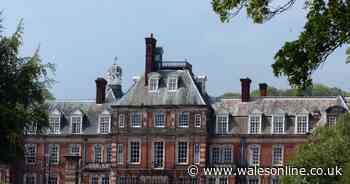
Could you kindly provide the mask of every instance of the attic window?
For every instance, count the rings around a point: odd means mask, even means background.
[[[99,133],[104,134],[106,134],[110,132],[110,125],[111,117],[108,111],[103,111],[105,112],[102,112],[99,118]]]
[[[176,91],[178,87],[178,81],[177,77],[170,77],[168,80],[168,90],[171,91]]]
[[[260,134],[261,132],[261,118],[262,120],[261,114],[251,114],[249,117],[249,133],[252,134]]]
[[[158,90],[159,79],[157,78],[150,78],[149,81],[149,90],[150,92],[154,92]]]
[[[301,114],[296,116],[296,120],[294,121],[296,121],[295,125],[296,123],[295,132],[298,134],[304,134],[308,132],[309,126],[309,119],[307,114]]]

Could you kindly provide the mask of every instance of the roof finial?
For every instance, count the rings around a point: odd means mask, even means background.
[[[152,34],[151,32],[150,37],[153,38],[153,33]]]
[[[114,58],[114,64],[116,64],[118,59],[118,57],[116,55]]]

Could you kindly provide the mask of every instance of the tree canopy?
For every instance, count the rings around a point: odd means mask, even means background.
[[[279,89],[275,87],[271,86],[268,87],[268,96],[339,96],[337,95],[344,96],[350,96],[350,93],[336,87],[331,87],[321,84],[314,84],[303,90],[301,89],[291,89],[293,88],[287,89]],[[224,94],[218,97],[222,98],[226,98],[239,97],[241,93],[229,92]],[[251,92],[251,96],[260,96],[260,94],[259,90],[254,90]]]
[[[312,168],[321,168],[325,171],[327,171],[327,168],[335,168],[337,167],[342,169],[342,175],[336,175],[332,176],[328,175],[322,176],[311,176],[313,175],[305,176],[286,176],[282,178],[283,184],[300,184],[307,183],[330,184],[339,184],[350,183],[350,157],[349,159],[350,151],[350,115],[348,113],[337,122],[336,126],[332,128],[328,127],[321,127],[316,129],[310,137],[309,142],[300,146],[294,158],[290,161],[289,165],[294,167],[305,168],[309,170]]]
[[[304,29],[296,40],[284,44],[274,56],[275,61],[272,65],[274,76],[287,76],[289,82],[291,86],[305,89],[312,84],[311,74],[316,70],[325,62],[330,54],[336,49],[344,45],[350,43],[350,0],[305,0],[306,10],[308,11],[306,24],[304,25]],[[248,16],[256,23],[262,23],[287,10],[294,5],[296,0],[288,0],[284,3],[276,5],[277,2],[265,0],[212,0],[213,9],[220,17],[221,21],[226,22],[239,13],[242,9],[246,10]]]
[[[32,56],[25,57],[21,57],[19,53],[20,47],[22,43],[22,34],[23,28],[21,20],[15,33],[9,36],[5,36],[0,30],[0,163],[10,163],[16,160],[23,152],[22,137],[25,127],[30,127],[34,122],[39,130],[46,125],[48,121],[47,108],[45,105],[45,99],[50,96],[47,86],[52,82],[47,73],[53,69],[52,64],[42,64],[37,49]]]

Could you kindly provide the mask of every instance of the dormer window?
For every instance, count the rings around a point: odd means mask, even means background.
[[[252,134],[260,134],[261,132],[261,121],[262,119],[261,114],[251,114],[249,117],[249,133]]]
[[[107,111],[103,111],[99,117],[99,128],[98,126],[99,133],[104,134],[110,133],[110,125],[111,117],[109,112]]]
[[[308,132],[309,126],[309,118],[307,114],[298,114],[300,115],[296,115],[295,126],[295,133],[298,134],[304,134]]]
[[[277,115],[273,115],[272,120],[272,134],[283,134],[285,130],[285,115],[283,114],[275,114]]]
[[[170,77],[168,80],[168,91],[176,91],[178,87],[178,81],[177,77]]]
[[[222,115],[217,115],[216,120],[216,133],[219,134],[228,134],[228,115],[226,114],[220,114]]]
[[[57,109],[55,110],[50,114],[49,119],[49,133],[54,134],[60,134],[60,116],[61,116],[59,111]]]
[[[82,131],[82,115],[81,111],[76,111],[76,113],[75,111],[71,117],[71,133],[74,134],[80,134]]]
[[[156,92],[158,90],[159,78],[158,78],[153,77],[149,79],[149,91],[152,92]]]

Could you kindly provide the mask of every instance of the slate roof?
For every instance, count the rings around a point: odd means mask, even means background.
[[[142,76],[129,90],[121,99],[117,101],[114,105],[121,106],[138,106],[143,105],[147,106],[152,105],[207,105],[203,98],[197,86],[194,81],[193,76],[188,69],[182,70],[160,70],[156,72],[151,73],[148,75],[155,75],[160,76],[159,86],[157,92],[149,92],[148,86],[145,86],[145,80]],[[178,89],[174,92],[168,91],[167,86],[167,81],[170,76],[178,76]]]
[[[268,115],[271,115],[279,112],[283,112],[287,114],[293,115],[298,113],[309,112],[307,113],[318,112],[324,112],[330,107],[336,106],[340,106],[348,110],[348,106],[346,105],[344,100],[341,96],[333,97],[269,97],[252,97],[249,102],[241,102],[241,98],[223,99],[219,99],[213,102],[212,101],[212,106],[216,113],[217,114],[224,113],[228,113],[234,116],[247,116],[251,113],[258,112]]]
[[[94,100],[67,100],[63,101],[57,100],[59,101],[49,101],[49,113],[56,111],[61,112],[61,134],[58,135],[71,135],[70,130],[70,118],[73,113],[80,110],[83,115],[83,129],[81,134],[88,135],[93,135],[97,134],[98,128],[98,117],[102,112],[106,110],[111,113],[111,109],[109,104],[96,104]]]

